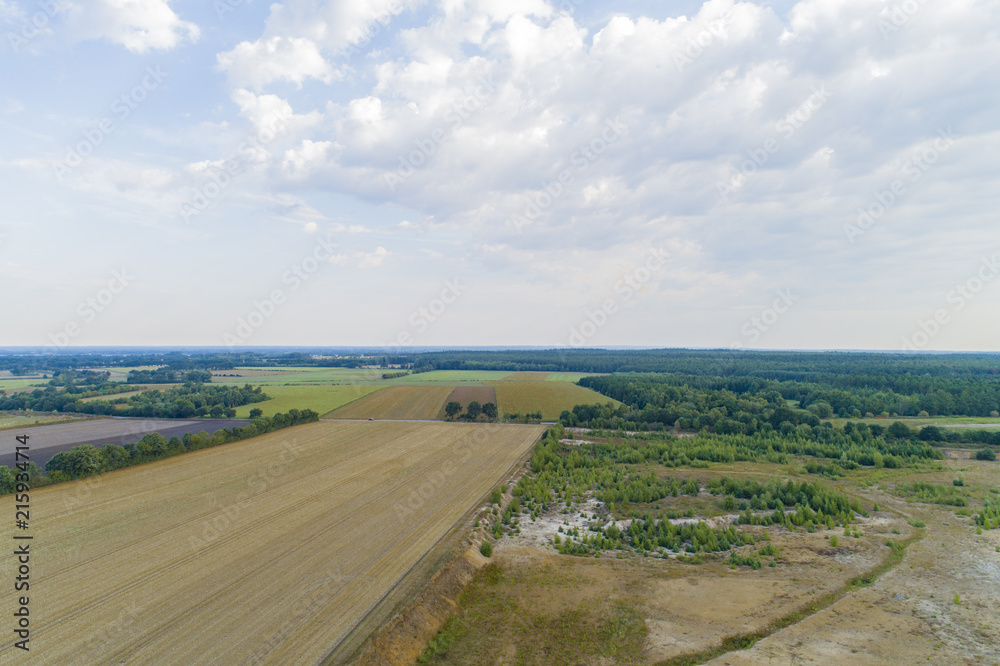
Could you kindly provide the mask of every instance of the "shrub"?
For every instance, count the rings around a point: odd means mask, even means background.
[[[755,555],[742,555],[739,553],[733,552],[730,557],[730,562],[735,566],[748,566],[755,570],[759,569],[762,566],[760,561]]]
[[[985,447],[976,452],[976,459],[983,461],[996,461],[996,455],[989,447]]]
[[[833,534],[830,539],[830,545],[833,547],[838,547],[839,545],[839,540],[837,536]]]
[[[482,555],[488,558],[492,556],[493,552],[493,548],[491,543],[485,540],[481,545],[479,550]]]

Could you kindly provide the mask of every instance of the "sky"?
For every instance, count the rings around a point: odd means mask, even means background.
[[[1000,183],[1000,0],[847,0],[666,2],[574,0],[283,0],[0,0],[0,344],[65,349],[87,345],[376,345],[400,352],[413,345],[643,346],[772,349],[999,350]]]

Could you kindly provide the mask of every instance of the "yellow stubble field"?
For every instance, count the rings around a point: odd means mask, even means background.
[[[224,663],[321,664],[404,577],[510,469],[542,433],[538,426],[441,423],[318,422],[85,480],[32,490],[31,659],[38,664],[103,664]],[[2,664],[20,656],[10,640],[0,647]]]

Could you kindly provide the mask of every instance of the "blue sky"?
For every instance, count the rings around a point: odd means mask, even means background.
[[[0,269],[3,312],[0,345],[507,345],[996,350],[1000,308],[997,212],[1000,3],[849,0],[753,3],[446,0],[289,1],[0,0]]]

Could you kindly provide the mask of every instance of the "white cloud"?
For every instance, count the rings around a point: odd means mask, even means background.
[[[336,265],[343,266],[353,265],[360,269],[374,268],[381,266],[383,262],[390,254],[387,249],[379,245],[376,249],[371,252],[356,252],[348,254],[340,254],[331,256],[328,261]]]
[[[77,39],[104,39],[123,46],[133,53],[145,53],[151,50],[170,50],[184,40],[195,41],[200,37],[200,29],[194,23],[182,20],[171,8],[168,0],[63,0],[64,6],[68,7],[67,20],[72,35]]]
[[[363,301],[380,296],[370,285],[382,279],[410,284],[446,270],[477,272],[502,336],[520,308],[559,329],[553,299],[568,305],[569,326],[648,245],[665,238],[680,250],[643,293],[641,324],[599,341],[729,344],[750,311],[777,288],[796,287],[806,299],[844,317],[843,327],[816,324],[811,342],[834,347],[839,333],[863,346],[894,346],[897,336],[878,344],[879,331],[888,330],[878,303],[922,303],[968,271],[962,262],[994,241],[1000,84],[995,22],[981,20],[1000,0],[925,3],[891,32],[879,28],[892,4],[867,0],[792,0],[777,14],[773,3],[711,0],[686,17],[643,16],[638,6],[607,3],[572,14],[545,0],[344,1],[278,0],[264,28],[236,20],[207,35],[229,88],[221,100],[213,81],[184,79],[197,96],[178,114],[174,99],[144,107],[67,181],[67,210],[128,206],[118,217],[178,219],[178,205],[238,156],[242,169],[190,232],[254,238],[250,230],[358,234],[371,244],[340,249],[335,264],[373,268]],[[49,179],[52,165],[36,148],[47,144],[58,158],[82,128],[30,120],[69,117],[13,88],[3,92],[32,110],[1,118],[13,127],[8,175],[18,183]],[[843,228],[949,125],[960,136],[853,246]],[[173,10],[130,49],[135,51],[193,38]],[[130,31],[113,22],[92,33],[122,44]],[[538,329],[510,324],[511,341],[530,342]],[[802,111],[815,88],[832,93],[821,105]],[[179,73],[201,48],[175,54]],[[717,183],[740,181],[728,197],[720,197]],[[74,7],[109,7],[107,2],[76,0]],[[530,224],[520,229],[508,221],[530,213]],[[81,107],[72,113],[82,119],[102,107]],[[99,71],[100,63],[85,59],[79,66]],[[45,84],[66,93],[53,76]],[[135,6],[169,8],[164,1]],[[0,13],[17,6],[1,0]]]
[[[314,42],[306,38],[273,36],[268,38],[262,38],[253,42],[243,41],[232,50],[217,56],[219,67],[227,73],[231,84],[239,88],[250,87],[258,91],[276,81],[290,81],[300,88],[306,79],[315,79],[329,84],[336,76],[332,67],[324,58]]]
[[[286,2],[272,5],[266,35],[294,35],[306,37],[330,51],[340,51],[352,45],[365,44],[374,37],[385,32],[400,13],[423,4],[423,0],[332,0],[318,4],[312,0],[286,0]]]

